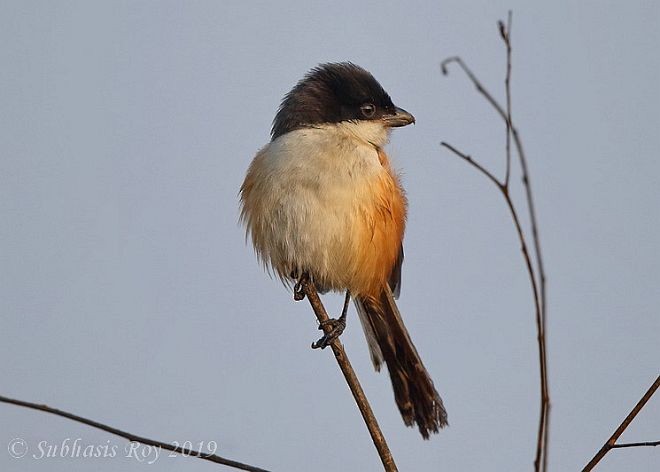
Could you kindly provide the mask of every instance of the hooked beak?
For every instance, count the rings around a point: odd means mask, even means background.
[[[408,125],[415,122],[414,116],[403,109],[396,106],[393,114],[388,114],[383,116],[382,119],[386,126],[393,127],[400,127]]]

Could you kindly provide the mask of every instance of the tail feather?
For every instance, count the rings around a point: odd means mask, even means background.
[[[417,425],[422,436],[427,440],[430,433],[437,433],[439,429],[447,425],[447,415],[442,401],[411,340],[394,300],[391,289],[386,286],[379,298],[364,297],[355,299],[356,307],[367,338],[373,363],[378,372],[383,362],[387,365],[394,392],[395,400],[406,425],[410,426]]]

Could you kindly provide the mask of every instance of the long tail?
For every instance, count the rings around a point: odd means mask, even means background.
[[[383,362],[387,365],[394,392],[395,400],[406,425],[411,427],[416,423],[423,438],[428,440],[430,432],[437,433],[439,429],[447,425],[447,415],[441,399],[411,340],[394,300],[391,289],[386,285],[379,298],[356,298],[355,304],[367,338],[373,363],[378,372]]]

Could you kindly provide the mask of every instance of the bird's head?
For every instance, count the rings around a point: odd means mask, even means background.
[[[368,71],[350,62],[322,64],[307,73],[284,98],[273,122],[271,134],[273,141],[282,135],[301,128],[317,127],[322,125],[347,123],[357,125],[376,134],[386,135],[390,128],[404,126],[415,122],[414,117],[406,111],[394,105],[389,95]]]

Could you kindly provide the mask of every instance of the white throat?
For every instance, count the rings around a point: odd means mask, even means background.
[[[345,134],[347,137],[356,139],[363,142],[380,148],[386,145],[389,141],[391,128],[384,126],[380,121],[366,121],[357,120],[353,121],[345,121],[338,123],[319,125],[321,129],[335,130],[340,134]]]

